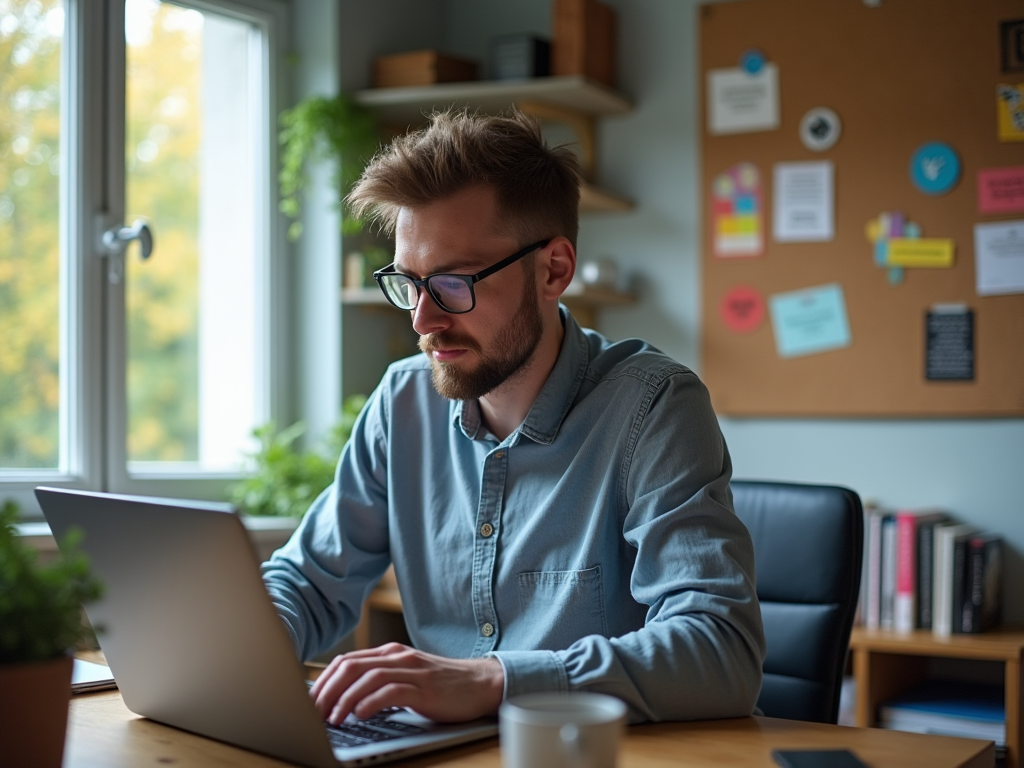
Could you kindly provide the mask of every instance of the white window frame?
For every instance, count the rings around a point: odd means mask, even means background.
[[[227,485],[241,475],[186,472],[130,473],[126,460],[125,322],[124,283],[112,284],[107,279],[107,258],[101,258],[100,238],[107,225],[124,220],[124,124],[125,63],[124,4],[118,0],[65,0],[65,31],[61,68],[61,155],[64,159],[60,177],[61,302],[60,319],[60,445],[59,470],[0,469],[0,500],[14,499],[26,520],[41,517],[32,490],[40,485],[187,498],[223,498]],[[277,194],[277,116],[285,89],[284,61],[288,35],[288,6],[281,0],[196,0],[177,4],[237,18],[256,25],[261,30],[262,66],[256,73],[264,102],[258,127],[266,154],[256,194],[261,202],[262,249],[258,278],[259,334],[264,340],[261,368],[268,416],[280,422],[291,412],[288,356],[290,273],[286,266],[288,250]]]

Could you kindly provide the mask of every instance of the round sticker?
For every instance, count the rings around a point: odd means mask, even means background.
[[[806,113],[802,119],[799,128],[800,138],[806,148],[813,151],[824,151],[835,145],[841,135],[841,121],[835,112],[827,108],[815,108]]]
[[[914,152],[910,162],[910,174],[912,182],[922,192],[932,195],[942,195],[951,190],[959,180],[960,172],[960,160],[954,149],[948,144],[941,142],[932,142],[923,145]]]
[[[752,331],[759,327],[765,316],[765,303],[763,297],[756,289],[746,286],[736,286],[726,293],[720,305],[720,312],[723,320],[728,328],[736,332],[742,333]]]
[[[741,54],[740,63],[741,68],[749,74],[758,74],[764,66],[765,60],[764,54],[760,50],[754,49],[748,49]]]

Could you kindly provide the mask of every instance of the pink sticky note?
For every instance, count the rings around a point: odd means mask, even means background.
[[[1024,166],[1016,166],[978,170],[978,208],[981,213],[1002,213],[1024,211]]]

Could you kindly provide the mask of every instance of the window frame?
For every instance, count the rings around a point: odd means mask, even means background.
[[[179,471],[132,473],[127,463],[127,414],[124,282],[114,285],[107,280],[108,261],[99,244],[104,229],[125,219],[125,52],[123,0],[81,0],[65,0],[65,32],[61,55],[60,298],[60,445],[58,469],[0,469],[0,499],[18,502],[25,521],[42,517],[32,490],[38,485],[187,498],[223,499],[228,484],[240,478],[242,473]],[[277,194],[277,117],[286,95],[284,66],[289,35],[289,8],[283,0],[192,0],[173,4],[241,19],[260,28],[261,67],[255,72],[262,100],[257,139],[266,152],[255,196],[260,203],[261,249],[257,280],[258,335],[263,341],[258,365],[264,384],[264,409],[272,420],[285,421],[291,398],[288,360],[290,275],[287,266],[288,246]]]

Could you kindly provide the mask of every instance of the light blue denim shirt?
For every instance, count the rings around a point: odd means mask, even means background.
[[[452,658],[497,657],[505,671],[505,697],[537,691],[589,690],[613,694],[629,704],[632,721],[717,718],[752,714],[760,688],[765,645],[755,588],[754,557],[749,534],[732,510],[729,456],[705,388],[694,373],[639,340],[611,343],[593,331],[582,330],[563,308],[565,336],[556,365],[523,424],[502,442],[485,430],[477,401],[449,402],[434,391],[429,361],[422,355],[392,364],[367,404],[340,459],[334,484],[318,498],[289,542],[262,567],[267,588],[303,659],[325,652],[357,624],[363,602],[390,563],[394,563],[409,635],[417,649]]]

